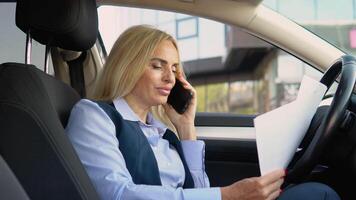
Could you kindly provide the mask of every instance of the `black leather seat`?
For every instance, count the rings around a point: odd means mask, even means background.
[[[43,199],[47,200],[54,199],[62,200],[75,199],[99,199],[94,187],[91,182],[64,131],[72,106],[80,99],[79,95],[69,86],[39,70],[35,66],[15,63],[0,64],[0,153],[17,178],[28,195],[32,199]],[[45,45],[56,46],[64,49],[80,51],[86,50],[94,44],[97,36],[97,13],[95,0],[17,0],[16,23],[23,32],[30,32],[34,39]],[[3,199],[2,193],[0,199]]]
[[[26,193],[11,170],[1,156],[0,157],[0,193],[1,199],[8,199],[23,200],[27,200],[29,199]]]

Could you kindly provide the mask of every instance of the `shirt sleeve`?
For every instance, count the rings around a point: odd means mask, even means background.
[[[140,185],[133,183],[132,178],[126,166],[124,158],[118,147],[119,143],[116,137],[115,126],[111,120],[101,108],[95,103],[89,100],[83,99],[76,104],[72,110],[66,130],[67,133],[76,151],[101,199],[105,200],[114,199],[112,200],[127,199],[143,200],[158,199],[185,200],[221,200],[220,188],[195,188],[193,189],[173,188],[165,186]]]
[[[195,187],[200,188],[205,188],[210,187],[210,183],[207,175],[205,171],[205,144],[203,141],[199,140],[185,140],[181,141],[183,151],[188,167],[190,171],[195,184]]]

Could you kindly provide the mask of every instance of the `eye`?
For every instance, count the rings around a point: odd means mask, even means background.
[[[161,69],[162,68],[161,64],[157,63],[152,63],[149,65],[151,65],[153,69]]]
[[[177,73],[177,66],[173,65],[175,66],[172,66],[172,71],[173,73]]]

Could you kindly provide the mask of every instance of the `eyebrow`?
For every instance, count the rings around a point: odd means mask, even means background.
[[[160,58],[155,57],[151,59],[151,61],[155,61],[156,60],[162,63],[162,64],[166,65],[169,63],[165,60]],[[174,63],[173,65],[178,65],[178,63]]]

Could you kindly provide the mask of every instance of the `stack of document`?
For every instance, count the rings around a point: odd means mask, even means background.
[[[298,95],[296,100],[269,112],[263,114],[255,118],[254,121],[259,162],[261,174],[262,175],[277,169],[286,169],[286,168],[291,160],[304,136],[317,109],[327,89],[327,87],[319,82],[305,75],[302,80]]]

